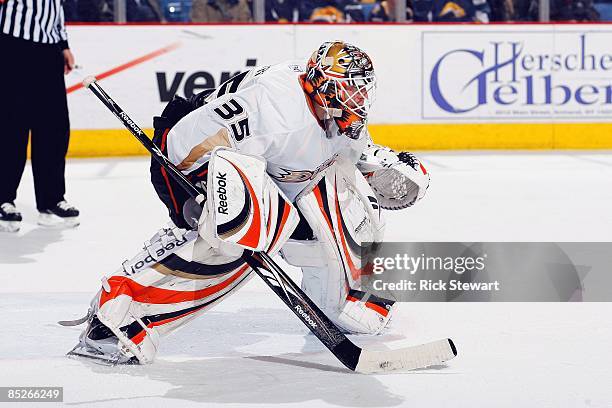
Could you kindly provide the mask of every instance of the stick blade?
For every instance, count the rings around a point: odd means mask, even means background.
[[[78,326],[84,323],[88,320],[89,316],[87,316],[74,320],[61,320],[57,322],[60,325],[66,327],[71,327]]]
[[[424,344],[395,350],[385,351],[374,351],[362,350],[355,371],[368,374],[401,370],[405,371],[428,367],[434,365],[441,364],[453,358],[457,355],[457,350],[451,339],[444,339]]]

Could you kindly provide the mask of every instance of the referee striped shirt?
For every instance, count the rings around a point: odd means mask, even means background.
[[[65,27],[63,5],[63,0],[0,0],[0,32],[4,34],[23,39],[45,44],[60,44],[64,49],[68,48],[67,39],[67,35]]]

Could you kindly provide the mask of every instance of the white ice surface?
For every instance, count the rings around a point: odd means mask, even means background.
[[[26,169],[17,202],[26,219],[18,235],[0,234],[0,386],[51,385],[64,386],[65,405],[138,407],[239,406],[468,407],[612,407],[611,303],[428,303],[402,304],[390,333],[382,337],[354,337],[355,342],[375,348],[393,348],[451,336],[457,344],[459,356],[444,366],[407,373],[366,376],[347,372],[256,277],[241,291],[187,327],[163,341],[158,360],[152,366],[111,368],[63,357],[75,343],[81,328],[59,328],[56,320],[81,317],[103,274],[111,272],[165,222],[165,212],[148,181],[148,163],[141,159],[117,160],[70,160],[67,167],[68,199],[82,210],[82,225],[76,230],[47,230],[36,227],[30,167]],[[425,200],[407,211],[387,213],[387,239],[429,241],[612,241],[612,154],[599,152],[498,154],[484,153],[422,154],[433,179]]]

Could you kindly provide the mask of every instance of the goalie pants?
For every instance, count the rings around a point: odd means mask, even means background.
[[[58,45],[40,44],[25,40],[15,38],[0,33],[0,48],[6,60],[0,64],[0,110],[2,119],[0,137],[3,155],[0,165],[2,180],[0,184],[0,203],[13,202],[25,167],[28,138],[31,133],[31,155],[37,206],[38,210],[45,210],[53,207],[64,198],[65,190],[64,170],[69,138],[69,122],[63,69],[64,65],[62,53]]]

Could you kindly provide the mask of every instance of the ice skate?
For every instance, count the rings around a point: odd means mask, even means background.
[[[13,203],[6,202],[0,205],[0,231],[5,232],[18,232],[20,228],[22,220],[22,216],[20,212],[16,208]]]
[[[39,212],[38,224],[45,227],[54,228],[74,228],[80,224],[79,215],[80,214],[79,210],[62,199],[55,207]]]

